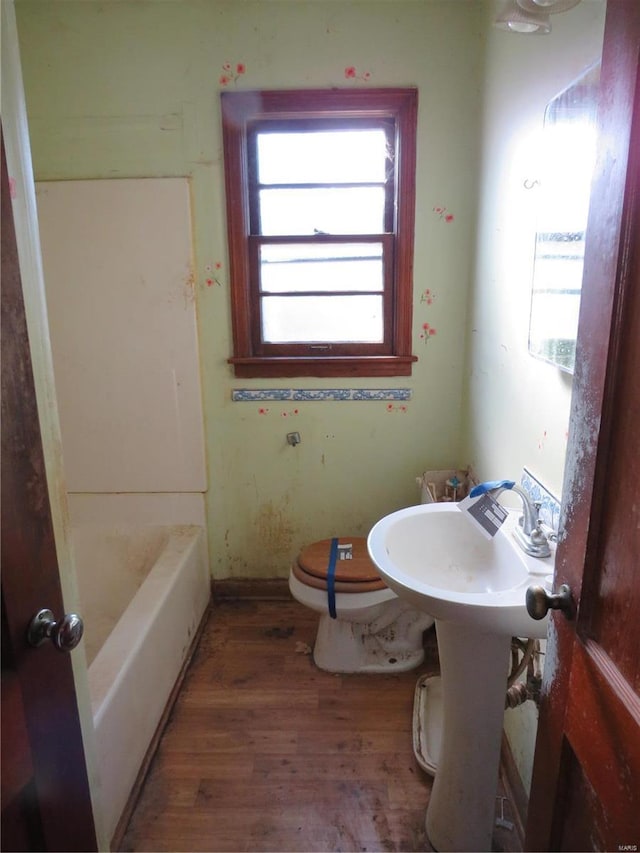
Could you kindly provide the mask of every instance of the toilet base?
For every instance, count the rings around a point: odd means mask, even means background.
[[[314,661],[319,668],[334,673],[384,673],[408,671],[420,665],[424,659],[423,632],[434,623],[431,617],[411,609],[398,600],[388,604],[384,627],[374,623],[360,623],[331,618],[328,614],[321,614],[313,653]],[[389,610],[395,611],[391,620]]]

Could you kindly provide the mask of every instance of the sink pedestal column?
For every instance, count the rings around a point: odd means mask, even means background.
[[[441,752],[426,815],[426,830],[430,843],[439,851],[490,851],[492,842],[511,637],[484,633],[463,624],[436,620],[443,695],[443,723]]]

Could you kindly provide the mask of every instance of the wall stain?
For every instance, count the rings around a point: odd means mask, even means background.
[[[196,281],[195,272],[190,264],[187,269],[186,277],[183,283],[183,294],[185,309],[192,303],[195,301],[195,293]]]
[[[254,527],[256,538],[262,552],[269,556],[281,555],[285,558],[289,554],[294,542],[295,531],[288,512],[287,507],[276,507],[272,501],[267,501],[260,509]]]

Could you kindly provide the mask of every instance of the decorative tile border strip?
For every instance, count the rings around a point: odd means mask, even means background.
[[[352,400],[375,400],[406,401],[411,399],[411,389],[352,389]]]
[[[348,389],[315,389],[310,390],[300,389],[291,389],[291,399],[297,401],[349,400],[352,392]]]
[[[540,511],[540,517],[545,525],[557,532],[559,525],[560,503],[556,497],[527,469],[523,467],[523,473],[521,479],[521,486],[531,497],[533,501],[541,504]]]
[[[280,401],[292,400],[291,389],[274,389],[256,390],[234,389],[232,392],[232,400],[238,402]]]
[[[402,388],[400,389],[236,389],[232,390],[232,401],[237,402],[291,401],[407,401],[411,399],[412,389]]]

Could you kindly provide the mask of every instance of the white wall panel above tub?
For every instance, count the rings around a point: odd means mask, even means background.
[[[36,185],[45,280],[68,492],[198,492],[206,489],[202,411],[196,321],[189,191],[186,178],[43,182]]]

